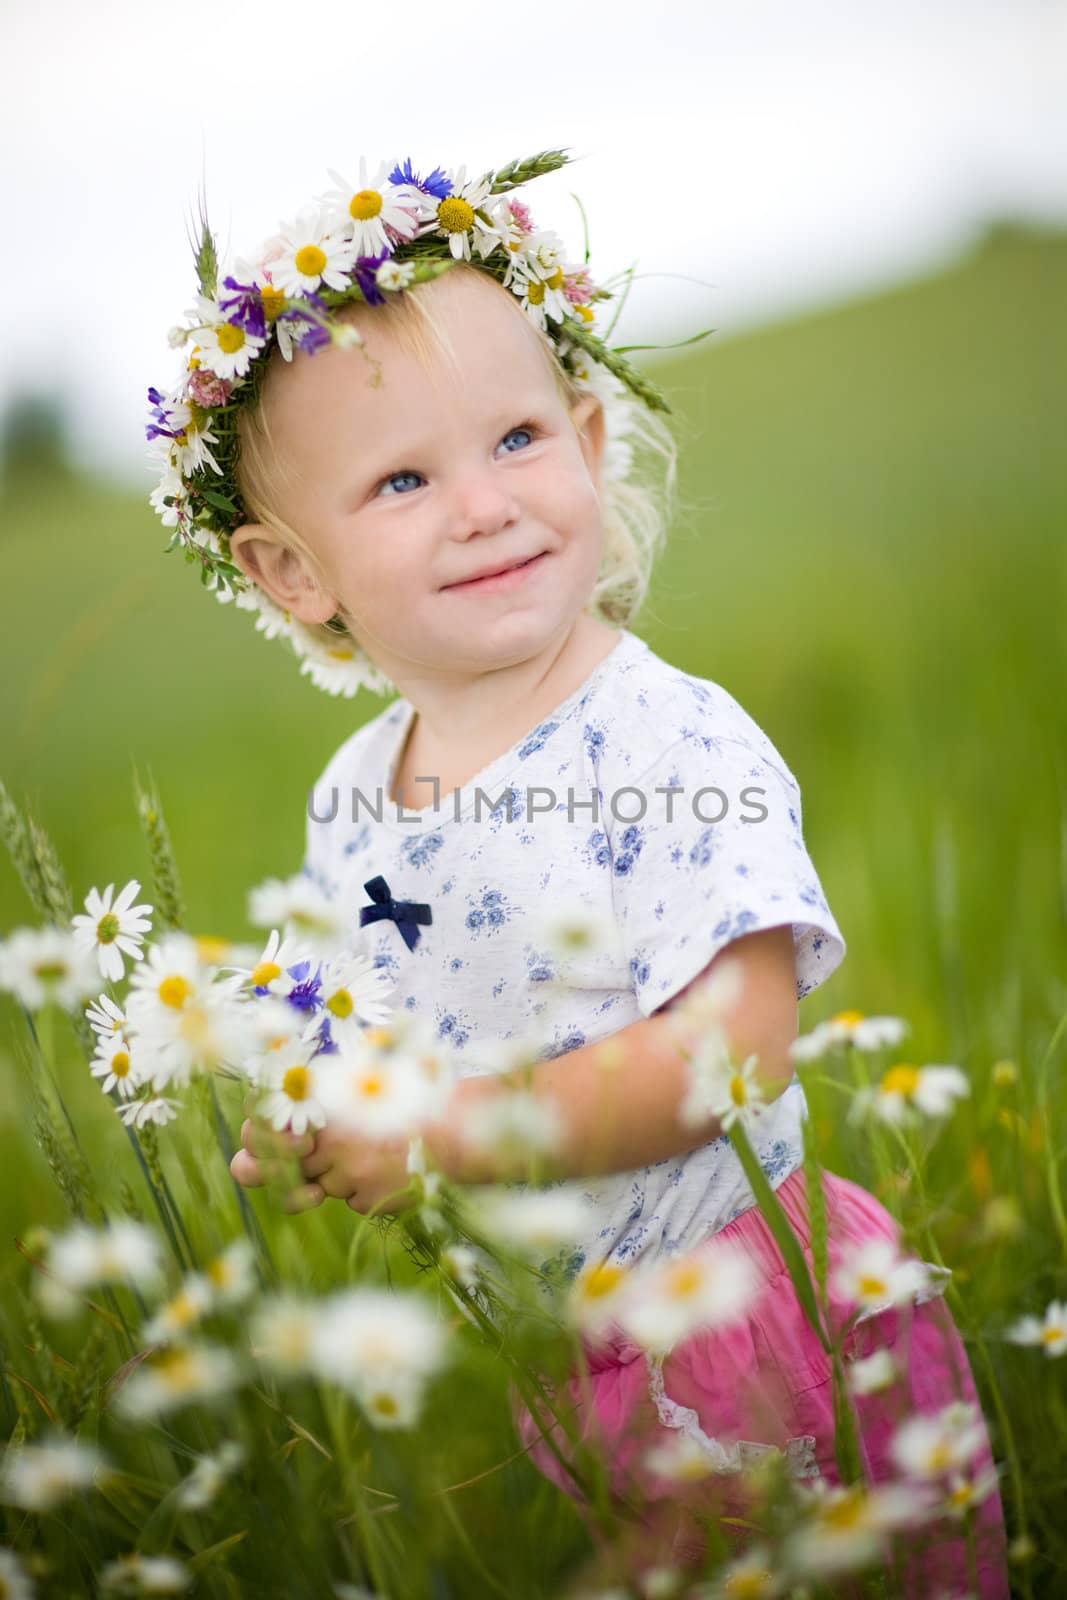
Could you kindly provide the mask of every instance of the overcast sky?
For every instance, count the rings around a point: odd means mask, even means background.
[[[164,334],[191,303],[195,282],[187,232],[203,179],[213,228],[243,254],[329,184],[326,173],[410,156],[418,170],[467,164],[467,177],[545,148],[566,146],[577,160],[524,191],[537,223],[559,231],[575,263],[583,251],[577,192],[588,216],[594,282],[635,263],[640,274],[611,342],[678,339],[710,326],[720,342],[749,325],[869,290],[949,259],[993,215],[1067,220],[1067,8],[1062,0],[696,0],[650,7],[645,0],[599,0],[547,9],[474,1],[370,8],[348,0],[186,0],[177,8],[140,0],[3,0],[0,40],[8,292],[0,351],[0,407],[25,388],[62,389],[71,406],[78,449],[149,489],[142,424],[148,383],[170,388],[178,373]]]

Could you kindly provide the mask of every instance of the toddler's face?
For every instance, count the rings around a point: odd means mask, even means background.
[[[532,327],[499,287],[473,270],[457,270],[408,293],[433,292],[457,360],[457,371],[436,360],[430,373],[374,320],[374,308],[363,308],[355,318],[369,352],[381,365],[382,383],[373,387],[373,368],[360,349],[331,347],[273,368],[264,391],[271,431],[288,471],[275,508],[314,551],[324,573],[320,583],[302,557],[287,554],[269,529],[250,523],[233,535],[234,559],[280,603],[305,622],[322,622],[341,610],[358,642],[394,683],[417,678],[422,670],[468,676],[523,661],[566,633],[587,602],[599,571],[603,534],[598,494],[604,420],[598,401],[586,395],[570,415]],[[503,585],[462,585],[479,574],[533,557],[541,559]]]

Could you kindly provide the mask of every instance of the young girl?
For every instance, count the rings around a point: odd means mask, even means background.
[[[831,1372],[734,1152],[715,1117],[683,1125],[688,1063],[678,1043],[679,1000],[727,959],[743,981],[724,1025],[737,1060],[755,1054],[766,1108],[752,1128],[756,1154],[810,1258],[801,1137],[804,1098],[788,1053],[797,1031],[797,1002],[836,969],[846,950],[803,841],[798,785],[774,745],[722,686],[672,667],[630,631],[665,522],[673,473],[669,435],[640,404],[656,392],[589,333],[595,292],[584,268],[565,273],[556,244],[511,194],[522,168],[465,185],[462,173],[420,179],[407,164],[369,183],[362,162],[359,190],[343,185],[219,285],[205,281],[184,390],[152,401],[170,473],[156,500],[215,588],[296,646],[304,669],[326,689],[399,688],[401,697],[344,741],[310,794],[305,873],[367,931],[375,961],[395,982],[390,999],[459,1051],[463,1072],[447,1113],[424,1139],[432,1159],[457,1182],[508,1179],[500,1162],[474,1154],[461,1137],[470,1106],[494,1099],[518,1051],[536,1059],[529,1084],[559,1115],[558,1173],[580,1185],[596,1220],[573,1256],[573,1270],[735,1248],[747,1253],[760,1287],[742,1320],[688,1337],[657,1361],[620,1336],[586,1344],[587,1366],[556,1397],[603,1446],[618,1502],[643,1497],[639,1562],[697,1563],[703,1543],[670,1472],[650,1464],[649,1448],[685,1440],[713,1472],[690,1498],[698,1515],[724,1474],[775,1448],[797,1478],[836,1481]],[[845,1360],[888,1349],[900,1368],[897,1386],[856,1400],[864,1468],[875,1484],[900,1474],[888,1451],[896,1408],[925,1413],[977,1396],[965,1353],[935,1279],[927,1278],[906,1309],[876,1304],[845,1339]],[[367,1212],[407,1188],[406,1144],[327,1133],[295,1143],[307,1182],[298,1206],[334,1197]],[[860,1242],[899,1239],[890,1214],[859,1186],[825,1172],[831,1271]],[[902,1577],[908,1594],[968,1586],[967,1553],[957,1529]],[[1001,1503],[994,1486],[977,1507],[979,1593],[1006,1596]],[[566,1491],[579,1496],[532,1416],[516,1403],[516,1424],[534,1462]],[[593,945],[561,955],[553,924],[574,912],[605,932]],[[667,466],[657,497],[638,478],[634,439]],[[249,1124],[232,1170],[245,1184],[263,1181]],[[430,270],[432,240],[447,240],[448,271]],[[992,1459],[985,1435],[967,1470],[977,1477]],[[856,1306],[830,1294],[837,1327]]]

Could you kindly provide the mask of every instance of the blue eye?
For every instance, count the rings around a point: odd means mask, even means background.
[[[421,474],[413,470],[404,470],[390,475],[382,481],[379,487],[379,493],[398,479],[409,478],[420,478]],[[537,432],[536,425],[529,423],[514,426],[502,438],[507,439],[518,433],[527,435],[531,441]],[[507,453],[515,453],[513,450]]]

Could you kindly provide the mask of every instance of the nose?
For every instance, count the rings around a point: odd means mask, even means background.
[[[457,472],[452,492],[452,532],[457,539],[464,540],[474,535],[494,533],[512,525],[519,519],[520,507],[513,491],[503,480],[499,467],[493,464],[468,467]]]

